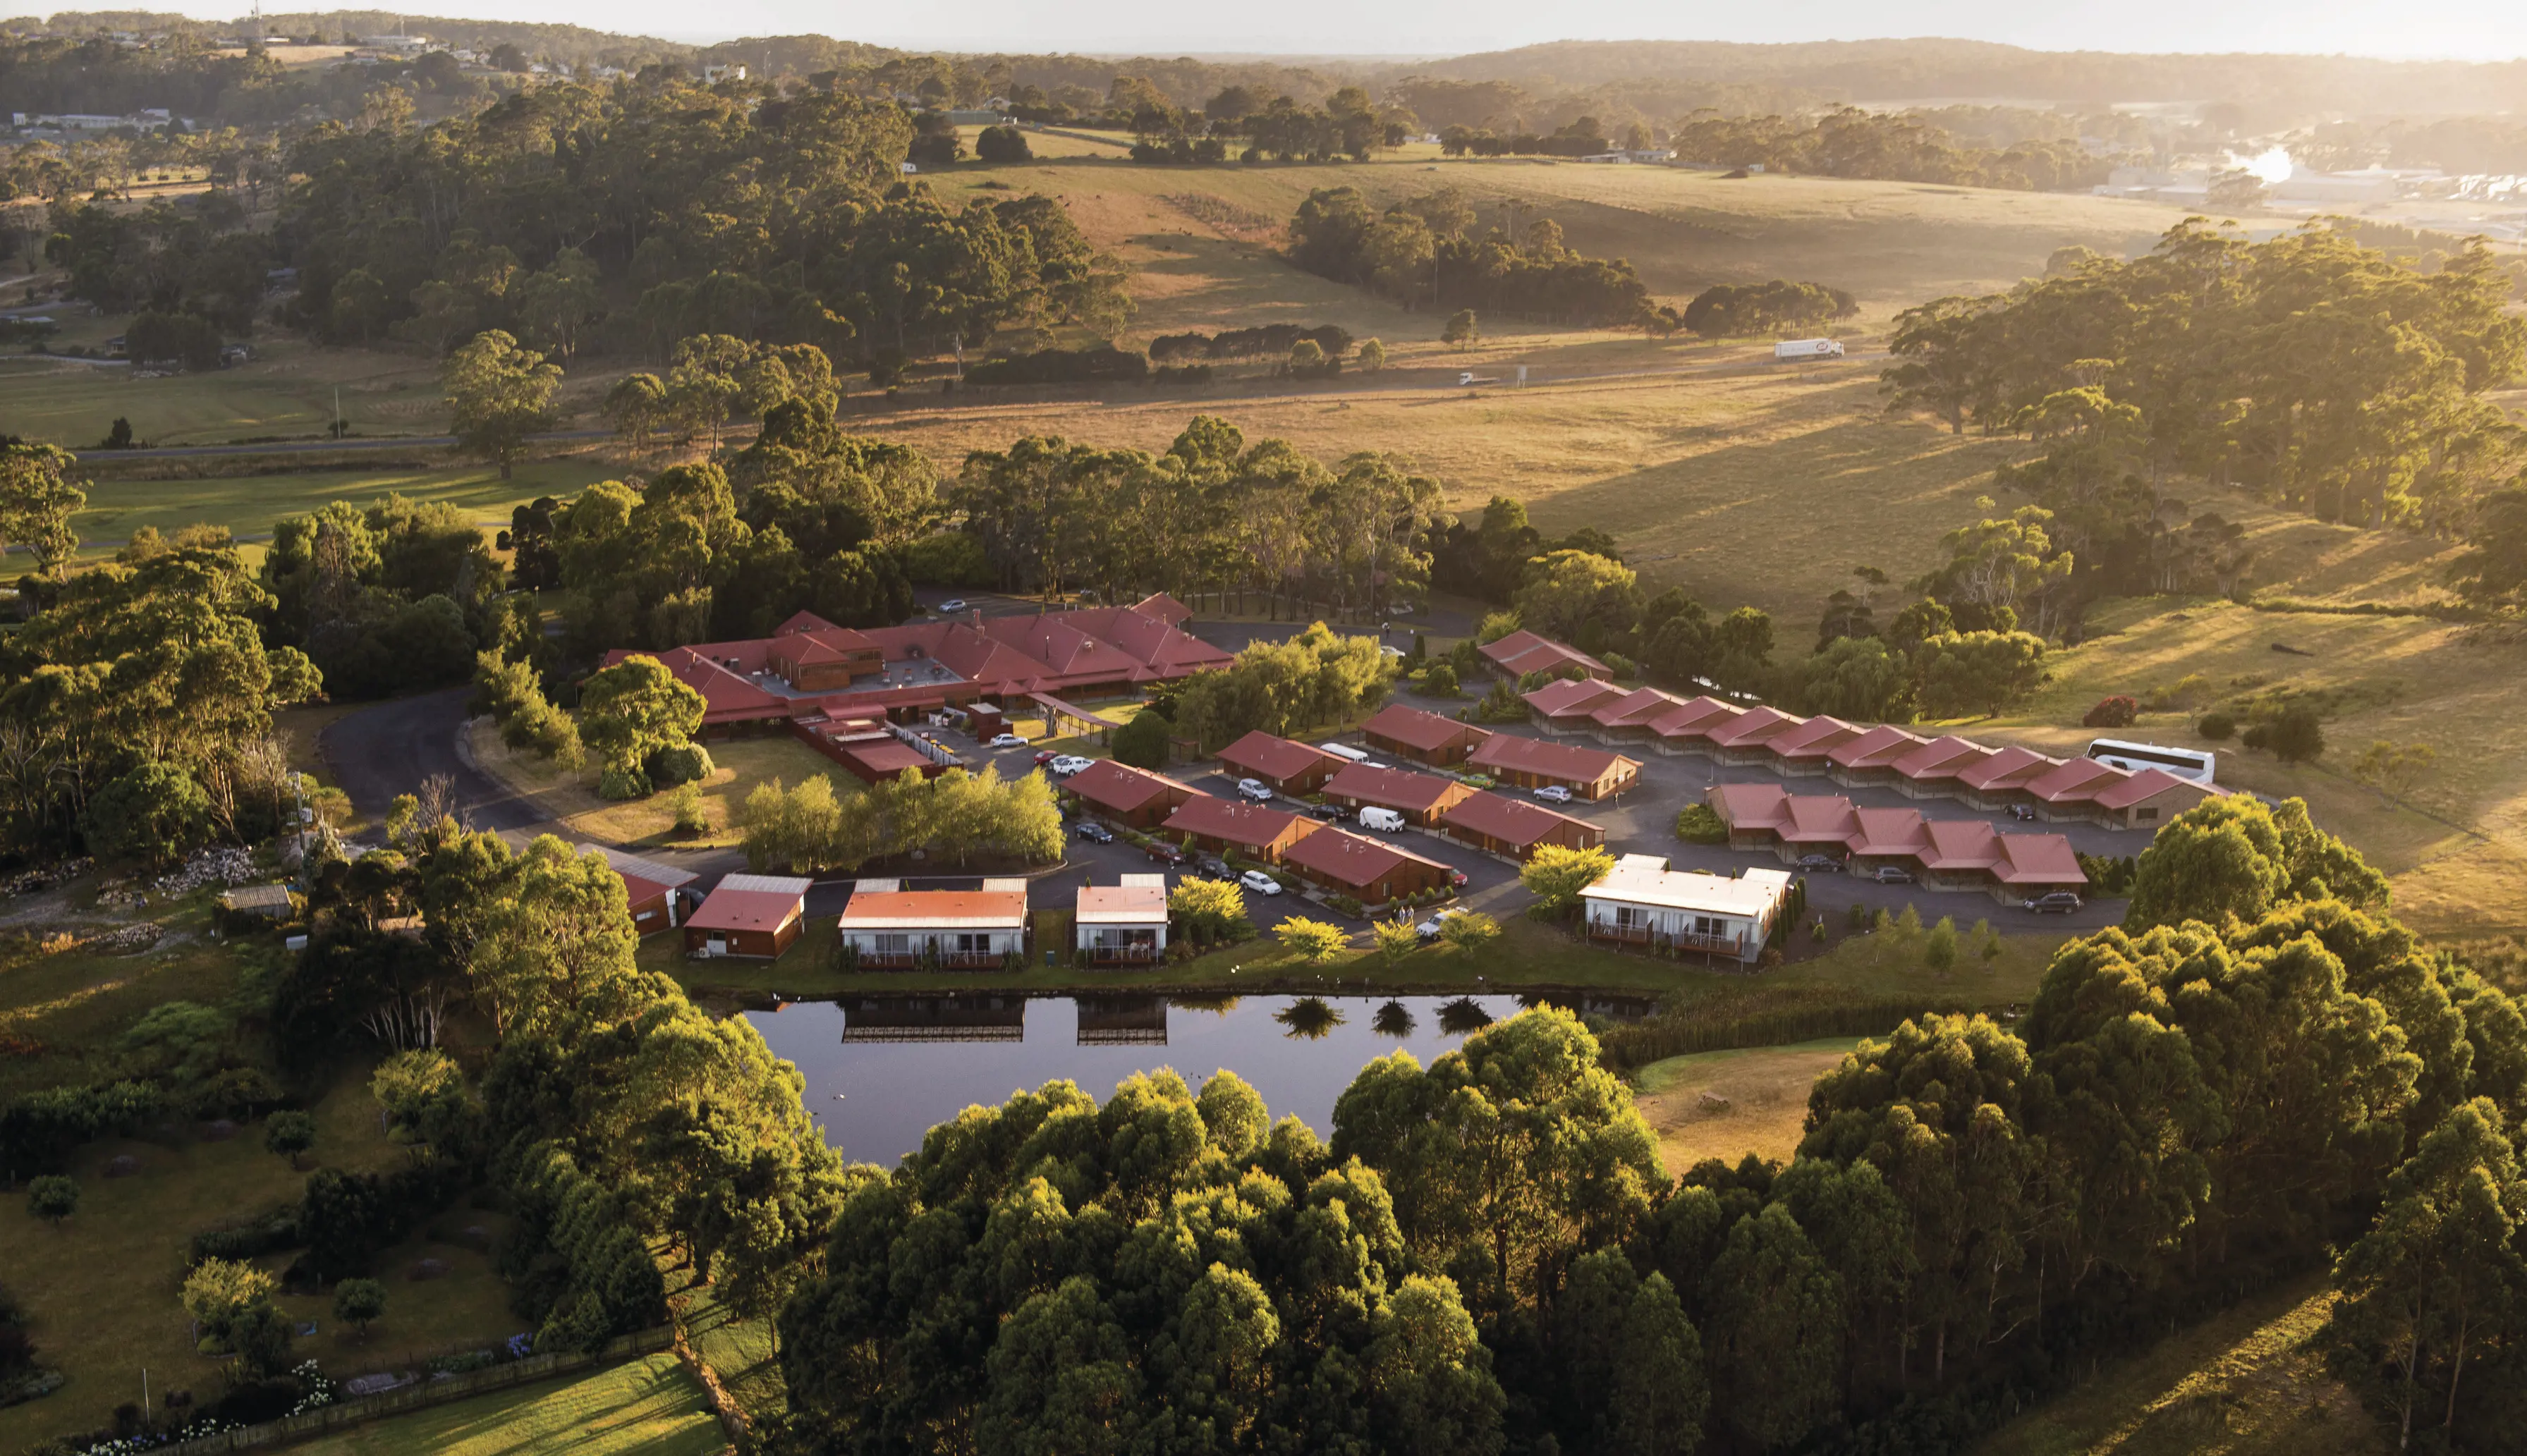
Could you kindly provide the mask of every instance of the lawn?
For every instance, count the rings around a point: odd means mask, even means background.
[[[2381,1456],[2395,1445],[2306,1345],[2327,1317],[2332,1297],[2321,1276],[2295,1281],[2247,1299],[2132,1358],[2116,1361],[1972,1447],[1972,1456]]]
[[[512,479],[502,481],[495,467],[454,462],[434,468],[330,471],[165,479],[110,478],[87,481],[88,506],[74,519],[92,555],[109,554],[142,525],[168,531],[196,522],[222,526],[240,537],[268,536],[278,519],[308,513],[338,499],[364,507],[393,492],[419,502],[443,501],[452,504],[489,528],[507,525],[512,507],[543,495],[571,496],[596,480],[621,476],[620,466],[591,453],[519,464]]]
[[[714,848],[738,844],[744,839],[737,818],[745,799],[758,784],[777,779],[792,787],[816,775],[830,779],[838,798],[859,793],[862,781],[788,734],[728,739],[706,743],[716,768],[700,789],[709,828],[696,835],[677,832],[669,795],[663,792],[639,800],[612,802],[599,798],[593,788],[599,775],[593,763],[575,776],[530,753],[512,752],[500,739],[496,726],[485,720],[472,726],[471,743],[476,762],[575,835],[628,847]]]
[[[1801,1138],[1809,1086],[1817,1077],[1837,1065],[1857,1045],[1852,1038],[1829,1038],[1782,1045],[1684,1055],[1650,1063],[1633,1072],[1639,1108],[1658,1135],[1661,1160],[1671,1176],[1680,1174],[1706,1158],[1718,1158],[1732,1164],[1750,1153],[1767,1160],[1789,1161]]]
[[[255,338],[256,359],[232,369],[187,373],[160,378],[134,378],[129,370],[13,357],[0,367],[0,390],[10,398],[12,430],[76,449],[100,441],[116,418],[129,419],[137,441],[155,445],[219,444],[269,437],[319,438],[335,416],[335,390],[339,389],[342,417],[358,435],[432,435],[444,429],[444,407],[436,362],[421,354],[323,347],[281,332]]]
[[[670,1301],[678,1307],[678,1317],[695,1351],[717,1374],[725,1389],[751,1418],[758,1421],[785,1413],[788,1407],[787,1383],[779,1367],[770,1321],[743,1319],[718,1301],[714,1286],[692,1284],[690,1270],[669,1273]]]
[[[32,919],[13,921],[0,937],[0,1035],[8,1050],[0,1056],[0,1101],[39,1088],[123,1076],[134,1063],[116,1043],[123,1031],[157,1005],[178,999],[216,1004],[232,990],[242,968],[239,953],[207,940],[208,914],[197,905],[171,913],[152,907],[169,931],[153,948],[133,954],[74,950],[48,951],[36,936],[58,934],[57,927],[77,926],[91,934],[110,923],[60,898],[48,898]],[[12,912],[25,916],[33,909],[21,901]]]
[[[2051,683],[2005,718],[1965,730],[2061,751],[2074,750],[2095,734],[2078,722],[2099,697],[2174,687],[2192,674],[2205,679],[2189,708],[2146,713],[2123,736],[2219,748],[2221,782],[2270,794],[2305,796],[2319,824],[2346,838],[2392,878],[2397,913],[2424,932],[2482,935],[2527,929],[2527,723],[2519,711],[2520,684],[2527,683],[2527,643],[2512,633],[2422,617],[2252,610],[2230,602],[2161,598],[2114,603],[2094,616],[2092,639],[2056,657]],[[2327,751],[2316,763],[2289,767],[2235,741],[2211,745],[2192,730],[2200,710],[2274,690],[2328,695]],[[2376,739],[2433,747],[2437,765],[2398,798],[2359,781],[2348,771],[2363,746]],[[2412,553],[2421,543],[2386,537]]]
[[[401,1456],[407,1452],[435,1456],[708,1456],[725,1448],[727,1438],[703,1403],[701,1388],[671,1354],[660,1353],[555,1382],[517,1387],[351,1428],[292,1448],[305,1456]]]
[[[69,1382],[50,1397],[0,1413],[0,1447],[14,1449],[44,1436],[107,1424],[116,1405],[136,1399],[144,1367],[153,1392],[189,1388],[205,1398],[222,1388],[218,1363],[196,1354],[179,1299],[190,1233],[297,1200],[307,1177],[262,1147],[260,1125],[247,1125],[232,1140],[102,1141],[80,1148],[71,1172],[82,1190],[78,1212],[56,1230],[46,1230],[26,1214],[22,1194],[0,1195],[0,1244],[11,1251],[5,1282],[26,1306],[42,1362],[63,1370]],[[278,1302],[298,1320],[317,1322],[318,1334],[299,1343],[339,1378],[409,1363],[413,1357],[497,1342],[521,1328],[487,1255],[472,1247],[431,1241],[426,1231],[380,1256],[378,1275],[387,1282],[387,1313],[363,1339],[335,1330],[328,1294],[281,1297]],[[313,1108],[320,1133],[309,1161],[358,1171],[382,1170],[409,1155],[384,1138],[361,1071],[347,1076]],[[498,1217],[460,1206],[438,1217],[442,1231],[498,1228]],[[449,1265],[446,1276],[416,1283],[407,1274],[425,1256]],[[125,1154],[138,1160],[139,1172],[124,1179],[103,1176],[108,1161]],[[294,1256],[284,1253],[262,1261],[277,1272]]]

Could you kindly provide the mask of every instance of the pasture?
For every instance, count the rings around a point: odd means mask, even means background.
[[[1702,1161],[1715,1158],[1733,1165],[1746,1155],[1787,1163],[1801,1138],[1809,1086],[1817,1077],[1836,1066],[1857,1044],[1850,1038],[1829,1038],[1789,1044],[1677,1056],[1651,1063],[1633,1073],[1639,1108],[1658,1137],[1660,1158],[1671,1176],[1680,1175]]]
[[[523,1386],[347,1429],[293,1448],[304,1456],[709,1456],[726,1448],[726,1435],[704,1405],[702,1388],[672,1355],[660,1353],[556,1382]]]

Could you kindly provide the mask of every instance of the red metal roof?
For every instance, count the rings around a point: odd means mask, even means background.
[[[1417,864],[1444,874],[1445,866],[1403,850],[1389,842],[1369,838],[1328,827],[1304,838],[1284,853],[1284,863],[1293,868],[1315,873],[1336,882],[1353,886],[1367,886],[1397,868]]]
[[[1244,801],[1203,796],[1188,801],[1172,813],[1160,828],[1171,834],[1187,832],[1239,844],[1262,845],[1274,842],[1295,824],[1303,834],[1319,827],[1318,822]]]
[[[1529,801],[1479,790],[1439,815],[1441,825],[1522,847],[1539,842],[1562,826],[1577,826],[1585,832],[1583,842],[1601,842],[1603,832],[1588,822],[1556,813]]]
[[[1805,720],[1770,707],[1761,707],[1749,711],[1724,728],[1709,733],[1710,742],[1720,747],[1747,747],[1769,742],[1781,734],[1803,724]]]
[[[1626,763],[1636,770],[1638,762],[1610,752],[1561,743],[1544,741],[1504,732],[1494,734],[1474,750],[1468,764],[1482,769],[1510,769],[1573,782],[1593,783]]]
[[[1925,830],[1930,843],[1918,856],[1925,869],[1932,871],[1971,871],[1990,869],[1998,857],[1999,832],[1988,823],[1979,819],[1925,820]]]
[[[1962,737],[1946,735],[1931,741],[1898,759],[1892,766],[1897,775],[1910,780],[1952,777],[1965,767],[1988,757],[1992,751]]]
[[[1646,725],[1684,701],[1661,689],[1645,686],[1597,705],[1589,715],[1594,722],[1607,728]]]
[[[1788,792],[1776,783],[1727,782],[1716,785],[1711,794],[1714,808],[1731,828],[1777,828],[1788,823]]]
[[[2092,795],[2094,803],[2107,810],[2122,810],[2173,789],[2196,790],[2202,797],[2211,797],[2219,791],[2153,767],[2133,775],[2121,782],[2101,787]]]
[[[1983,791],[1997,787],[2020,785],[2050,771],[2058,761],[2022,747],[2010,746],[1999,749],[1986,758],[1968,766],[1954,775],[1960,784],[1971,790]]]
[[[1856,737],[1837,744],[1828,751],[1827,758],[1834,766],[1846,769],[1863,769],[1888,766],[1920,747],[1926,741],[1918,735],[1895,727],[1882,725],[1869,728]]]
[[[990,925],[1023,926],[1027,915],[1026,891],[855,890],[840,915],[838,925],[844,929],[892,929]]]
[[[2033,886],[2047,885],[2080,886],[2089,882],[2078,863],[2076,854],[2066,837],[2056,834],[2010,834],[1999,836],[1992,874],[2002,883]]]
[[[1367,722],[1364,731],[1424,751],[1437,751],[1470,731],[1478,738],[1488,735],[1488,730],[1461,721],[1400,704],[1388,704]]]
[[[1829,716],[1809,720],[1770,739],[1771,750],[1777,758],[1825,758],[1833,747],[1860,735],[1863,729]]]
[[[1406,770],[1355,764],[1345,766],[1323,784],[1321,791],[1328,798],[1356,798],[1377,805],[1425,813],[1460,786],[1452,779]]]
[[[1709,696],[1689,700],[1652,718],[1646,726],[1662,739],[1678,740],[1705,739],[1745,716],[1745,709]]]
[[[1112,811],[1129,813],[1175,789],[1191,794],[1200,792],[1163,776],[1109,760],[1100,760],[1068,778],[1062,786],[1088,802]]]
[[[732,931],[773,931],[803,912],[804,895],[722,887],[714,889],[685,924],[686,929]]]
[[[1341,767],[1346,761],[1315,747],[1259,730],[1249,732],[1219,753],[1221,763],[1254,776],[1277,780],[1291,778],[1320,766]]]
[[[1854,854],[1881,856],[1916,854],[1930,844],[1924,816],[1918,810],[1893,808],[1864,808],[1855,810],[1857,831],[1846,846]]]
[[[1859,828],[1854,807],[1848,799],[1838,795],[1791,795],[1785,804],[1788,823],[1778,830],[1781,839],[1789,843],[1841,845],[1857,833]]]
[[[2083,756],[2065,761],[2024,785],[2030,794],[2047,804],[2091,802],[2096,792],[2117,784],[2133,776],[2122,770]]]
[[[1528,672],[1542,671],[1568,664],[1575,664],[1594,676],[1611,677],[1611,671],[1603,662],[1565,644],[1553,641],[1529,630],[1521,629],[1480,647],[1479,652],[1489,661],[1521,677]]]
[[[1624,691],[1608,681],[1593,678],[1556,678],[1523,695],[1523,700],[1532,710],[1550,718],[1583,717],[1601,704],[1624,696]]]

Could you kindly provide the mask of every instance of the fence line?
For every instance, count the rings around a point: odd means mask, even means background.
[[[202,1456],[286,1442],[338,1428],[445,1403],[667,1349],[675,1341],[672,1328],[662,1327],[615,1338],[595,1353],[547,1353],[443,1379],[430,1380],[375,1395],[347,1398],[293,1417],[155,1448],[172,1456]]]

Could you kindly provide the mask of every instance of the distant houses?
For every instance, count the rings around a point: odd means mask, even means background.
[[[1299,796],[1315,793],[1335,774],[1346,767],[1347,760],[1314,746],[1256,729],[1244,735],[1218,753],[1222,767],[1238,777],[1253,778],[1284,794]]]
[[[1707,802],[1727,828],[1731,847],[1772,852],[1792,863],[1808,854],[1823,854],[1844,863],[1850,873],[1867,876],[1882,866],[1900,869],[1931,889],[1982,890],[2005,902],[2085,886],[2089,881],[2067,837],[2049,832],[2004,833],[1983,819],[1933,820],[1909,808],[1859,808],[1840,795],[1794,795],[1771,783],[1722,783],[1708,790]]]

